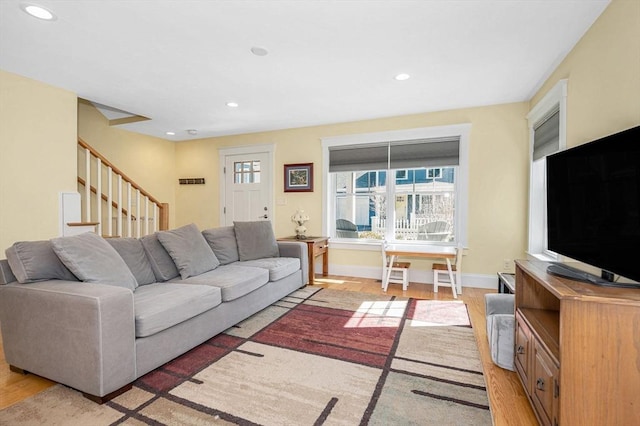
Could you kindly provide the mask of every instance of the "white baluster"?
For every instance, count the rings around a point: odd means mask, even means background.
[[[85,222],[91,222],[91,160],[91,154],[90,150],[85,148]]]
[[[131,189],[132,187],[131,182],[127,182],[127,236],[132,238],[132,193]]]
[[[141,237],[141,213],[140,215],[141,209],[140,203],[141,199],[141,193],[139,189],[136,189],[137,196],[136,201],[136,237]]]
[[[148,235],[149,233],[149,199],[146,195],[145,197],[145,235]]]
[[[100,159],[101,158],[97,158],[97,163],[96,168],[97,172],[96,189],[96,203],[97,219],[98,223],[97,228],[97,234],[102,236],[102,197],[101,199],[102,193],[102,163]]]
[[[117,204],[118,206],[117,211],[117,215],[116,234],[121,237],[123,236],[122,223],[122,203],[123,199],[122,194],[123,190],[122,185],[122,176],[118,173],[117,182]]]
[[[158,231],[159,213],[159,207],[155,202],[154,204],[154,214],[153,219],[154,217],[153,231],[156,232]]]
[[[107,191],[108,192],[107,197],[107,236],[113,236],[113,193],[112,195],[113,189],[113,175],[112,168],[109,166],[107,169],[108,186]]]

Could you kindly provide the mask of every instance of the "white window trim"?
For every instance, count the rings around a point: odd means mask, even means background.
[[[546,180],[541,181],[534,179],[533,155],[534,141],[534,126],[555,108],[559,107],[559,151],[566,149],[566,127],[567,93],[568,79],[562,79],[533,107],[527,116],[529,133],[529,185],[528,246],[527,253],[533,257],[544,260],[558,260],[557,254],[547,249],[546,232]],[[544,202],[539,204],[541,197]]]
[[[468,199],[469,144],[470,138],[471,122],[452,125],[407,129],[381,132],[358,134],[321,138],[323,155],[322,178],[323,197],[322,210],[322,225],[323,235],[329,235],[330,223],[335,222],[335,210],[329,178],[329,151],[330,147],[402,140],[443,138],[447,137],[459,137],[459,164],[456,175],[456,210],[455,225],[457,242],[449,244],[467,246]],[[371,245],[371,242],[348,242],[338,241],[334,238],[331,245],[338,245],[342,248],[355,248],[360,249]],[[434,242],[424,242],[429,245]],[[395,178],[390,181],[395,182]]]

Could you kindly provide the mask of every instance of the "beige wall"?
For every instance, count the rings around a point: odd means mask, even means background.
[[[286,205],[276,205],[274,223],[277,236],[291,235],[294,229],[289,217],[301,206],[312,218],[306,225],[311,234],[318,235],[322,233],[322,161],[321,138],[332,136],[464,123],[471,123],[468,243],[469,250],[465,260],[465,273],[493,274],[502,268],[503,259],[523,258],[526,241],[527,131],[525,116],[528,110],[528,103],[510,104],[413,115],[365,121],[180,142],[176,147],[177,173],[179,177],[205,177],[207,184],[203,186],[178,187],[176,197],[178,205],[177,225],[195,222],[200,228],[219,226],[218,149],[222,147],[262,144],[276,145],[275,162],[275,199],[286,199]],[[284,193],[283,164],[314,162],[314,193]],[[378,252],[334,249],[330,254],[330,263],[337,265],[379,266],[380,256]]]
[[[78,105],[78,135],[130,178],[162,203],[169,203],[170,227],[174,227],[176,222],[175,218],[177,209],[175,197],[175,187],[177,183],[175,171],[175,143],[167,140],[135,133],[109,126],[108,121],[98,110],[89,103],[81,101]]]
[[[569,147],[578,145],[615,132],[640,124],[640,0],[614,0],[545,83],[531,101],[531,106],[535,105],[560,79],[568,79],[567,115],[567,143]]]
[[[628,128],[640,125],[640,0],[614,0],[613,1],[531,100],[532,107],[561,79],[568,79],[567,112],[567,147],[576,146]],[[583,264],[584,269],[599,275],[599,269]]]
[[[530,102],[428,113],[349,123],[197,140],[175,143],[108,127],[104,118],[93,108],[80,104],[78,128],[79,135],[160,200],[171,204],[171,227],[194,222],[201,228],[219,226],[218,148],[259,144],[276,145],[275,174],[275,199],[286,199],[286,205],[276,205],[274,221],[277,235],[289,235],[294,230],[289,216],[301,206],[312,216],[308,226],[312,234],[321,234],[322,181],[321,177],[321,137],[463,123],[471,123],[468,251],[464,265],[465,273],[492,274],[502,269],[503,260],[523,257],[526,244],[528,145],[525,116],[530,108],[561,78],[569,78],[567,141],[570,147],[640,123],[640,57],[640,3],[636,0],[614,0]],[[17,239],[46,238],[57,234],[57,214],[42,216],[41,211],[57,212],[57,192],[75,189],[75,94],[0,71],[0,141],[2,149],[0,168],[0,243],[4,248]],[[315,165],[315,191],[311,193],[283,193],[282,164],[312,161]],[[332,250],[330,262],[339,265],[379,266],[379,255],[375,252]],[[206,177],[206,185],[177,185],[178,177]],[[31,193],[45,194],[41,201],[32,201]],[[16,176],[27,177],[17,182]]]
[[[0,70],[0,258],[4,258],[4,250],[16,241],[48,239],[59,235],[59,192],[76,191],[76,137],[77,101],[76,94]]]

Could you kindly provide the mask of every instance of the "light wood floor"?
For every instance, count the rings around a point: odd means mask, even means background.
[[[484,294],[495,291],[482,289],[464,288],[461,298],[468,306],[471,320],[480,351],[495,426],[511,425],[518,426],[537,425],[537,421],[519,381],[515,373],[495,366],[491,361],[486,335],[484,309]],[[35,394],[53,385],[51,381],[30,374],[24,375],[11,372],[4,359],[4,352],[0,351],[0,409],[4,408]],[[350,291],[358,291],[368,293],[382,293],[380,282],[376,280],[332,275],[327,277],[316,277],[315,286]],[[410,284],[407,291],[403,293],[401,284],[390,284],[387,294],[425,299],[452,300],[451,289],[439,287],[439,293],[433,293],[431,285],[419,284]]]

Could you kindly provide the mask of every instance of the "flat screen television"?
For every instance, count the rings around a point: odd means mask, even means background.
[[[622,284],[611,282],[615,274],[640,282],[640,125],[621,132],[547,156],[547,209],[548,249],[555,252],[603,270],[601,278],[577,269],[567,268],[564,264],[551,265],[548,272],[598,284],[640,288],[640,284]]]

